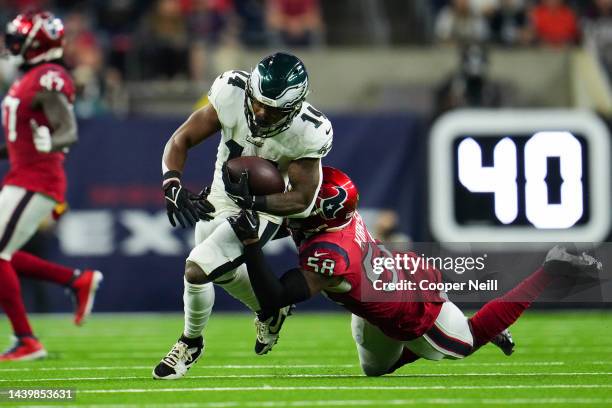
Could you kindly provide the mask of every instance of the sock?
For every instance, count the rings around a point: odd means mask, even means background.
[[[514,323],[520,316],[543,291],[552,282],[553,277],[545,272],[543,268],[540,268],[528,277],[514,288],[504,295],[487,303],[469,319],[470,324],[474,338],[474,349],[486,344],[498,334]]]
[[[184,336],[192,339],[201,336],[210,316],[215,298],[213,283],[199,284],[192,284],[184,280],[184,294],[183,298],[184,304]]]
[[[387,373],[392,373],[404,365],[409,364],[419,359],[420,357],[413,353],[406,345],[403,349],[402,353],[398,360],[390,367]]]
[[[11,264],[17,273],[21,276],[41,280],[49,281],[63,285],[68,285],[72,281],[75,274],[75,269],[67,267],[47,261],[23,251],[18,251],[12,256]]]
[[[253,290],[250,282],[246,265],[242,264],[235,271],[234,277],[228,280],[223,280],[224,277],[219,278],[219,283],[215,282],[232,296],[240,301],[254,312],[258,311],[260,307],[259,303]]]
[[[202,347],[203,345],[203,337],[201,337],[191,338],[187,337],[183,334],[180,338],[181,341],[187,344],[190,348],[193,347]]]
[[[10,262],[4,260],[0,260],[0,305],[4,310],[10,321],[15,335],[19,337],[26,336],[33,336],[32,330],[28,320],[24,304],[21,295],[20,284],[17,275]]]

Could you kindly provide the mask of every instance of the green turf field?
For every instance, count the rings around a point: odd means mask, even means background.
[[[177,381],[153,381],[150,375],[152,368],[169,349],[182,329],[182,315],[97,315],[83,328],[72,327],[69,316],[34,317],[32,322],[50,354],[46,361],[0,364],[0,388],[66,387],[76,389],[76,401],[57,403],[63,406],[168,407],[315,407],[450,406],[612,406],[612,314],[603,312],[581,313],[530,313],[526,314],[512,329],[518,347],[513,357],[507,357],[490,344],[464,361],[418,362],[401,369],[394,375],[377,378],[362,377],[350,333],[349,314],[297,314],[288,319],[278,346],[267,356],[256,356],[252,350],[254,338],[252,319],[248,314],[213,314],[208,328],[206,353],[185,379]],[[8,321],[0,319],[0,346],[4,346],[8,334]],[[30,401],[18,406],[42,406],[43,401]]]

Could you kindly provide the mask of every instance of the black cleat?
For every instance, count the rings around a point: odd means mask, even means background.
[[[502,350],[502,351],[506,356],[510,356],[514,351],[515,344],[511,335],[508,329],[506,329],[492,339],[491,342],[493,344]]]
[[[172,380],[181,378],[186,375],[187,371],[192,367],[203,354],[204,346],[202,336],[194,339],[190,339],[182,335],[169,352],[153,370],[152,375],[154,379]]]

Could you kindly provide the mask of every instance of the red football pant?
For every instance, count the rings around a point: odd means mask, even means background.
[[[4,310],[10,321],[16,336],[32,336],[32,330],[27,318],[25,307],[22,300],[20,284],[16,273],[11,264],[5,260],[0,260],[0,305]]]
[[[521,315],[540,295],[553,280],[551,276],[545,272],[543,268],[539,268],[517,286],[501,297],[488,302],[469,319],[474,339],[474,350],[490,341],[496,336],[515,322]]]
[[[4,260],[0,260],[0,304],[10,320],[15,335],[20,336],[32,336],[32,330],[28,320],[24,304],[21,295],[21,290],[18,275],[34,279],[48,281],[63,285],[69,284],[73,278],[74,274],[74,269],[50,262],[44,260],[35,256],[22,251],[17,251],[13,256],[10,263]]]

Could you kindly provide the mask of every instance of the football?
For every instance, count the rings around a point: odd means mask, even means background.
[[[283,178],[279,171],[273,163],[267,160],[254,156],[245,156],[232,159],[227,162],[229,173],[233,181],[238,181],[243,171],[247,169],[249,176],[249,187],[252,194],[257,195],[266,195],[284,192],[285,188],[285,183]]]

